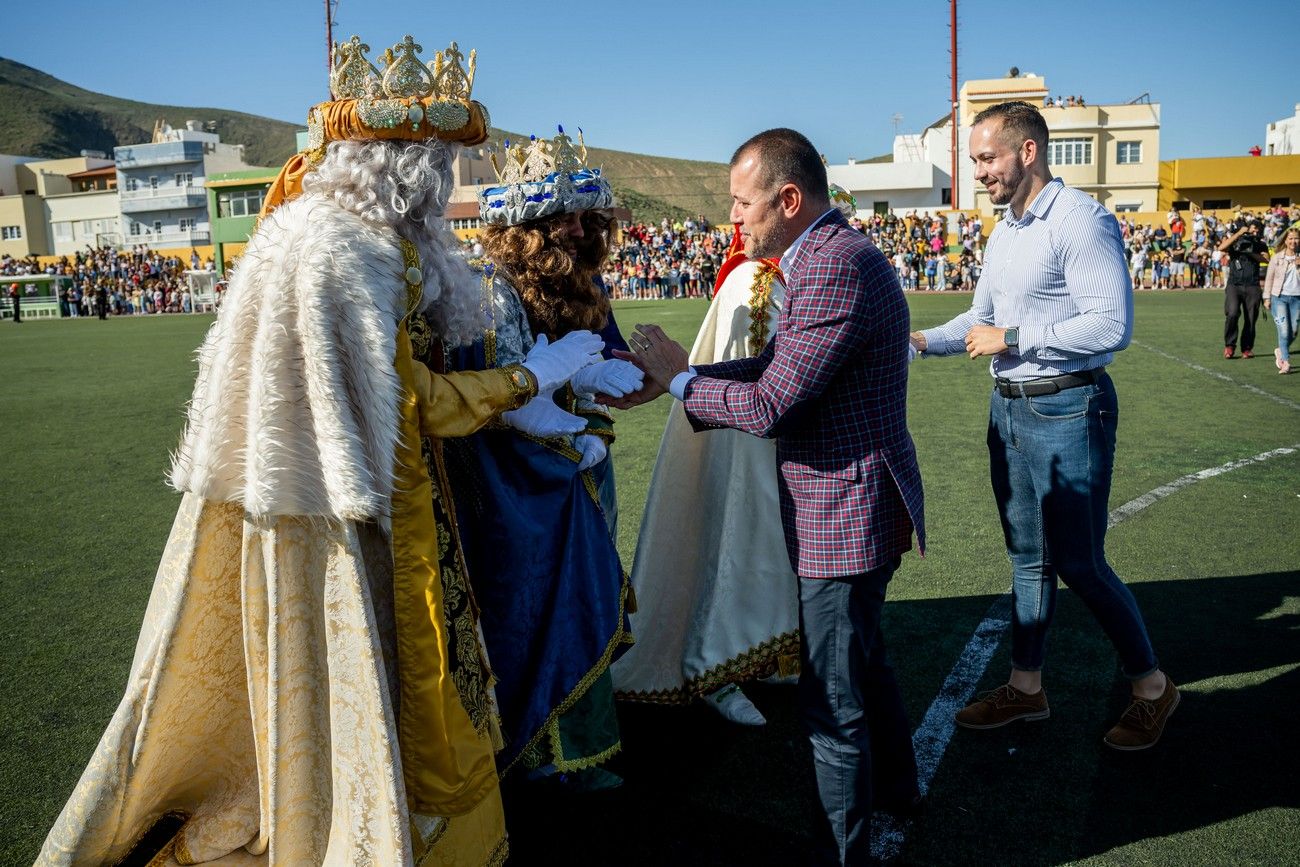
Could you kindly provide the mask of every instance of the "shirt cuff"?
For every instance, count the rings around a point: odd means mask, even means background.
[[[920,331],[926,342],[926,349],[922,351],[922,355],[947,355],[947,339],[939,328]]]
[[[680,401],[685,399],[685,389],[688,382],[697,375],[693,367],[689,367],[687,371],[682,372],[676,375],[670,383],[669,391],[672,396]]]

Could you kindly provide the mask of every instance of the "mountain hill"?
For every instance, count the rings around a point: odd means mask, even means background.
[[[295,151],[295,134],[300,125],[225,109],[167,106],[122,99],[89,91],[12,60],[0,58],[0,137],[0,153],[52,158],[75,156],[85,149],[111,153],[114,146],[150,142],[155,122],[162,118],[177,129],[192,118],[205,123],[227,143],[245,145],[245,159],[250,165],[279,166]],[[665,216],[675,220],[700,213],[714,221],[724,221],[729,207],[727,166],[720,163],[665,158],[590,147],[589,162],[604,169],[619,198],[638,220],[656,221]],[[517,134],[493,129],[494,139]]]

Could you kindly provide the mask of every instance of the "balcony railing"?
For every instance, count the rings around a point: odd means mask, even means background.
[[[186,187],[160,187],[156,189],[147,188],[130,191],[123,191],[120,195],[121,208],[124,213],[135,213],[158,210],[169,210],[179,208],[206,208],[207,199],[206,192],[202,187],[188,186]]]
[[[139,235],[127,235],[125,239],[126,243],[131,244],[143,243],[153,247],[172,245],[197,245],[210,243],[211,231],[198,229],[185,231],[173,229],[169,231],[144,233]]]

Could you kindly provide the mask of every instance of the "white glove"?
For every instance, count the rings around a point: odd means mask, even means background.
[[[582,454],[582,458],[578,466],[579,471],[585,470],[598,463],[606,457],[607,449],[602,438],[591,434],[581,434],[575,438],[575,445]]]
[[[617,398],[638,390],[643,386],[644,373],[632,363],[619,359],[612,359],[599,362],[579,370],[569,381],[575,392],[585,394],[599,393]]]
[[[908,346],[908,364],[910,365],[915,359],[919,357],[921,353],[917,349],[915,345],[909,341]]]
[[[551,344],[545,334],[539,335],[533,348],[527,355],[523,364],[537,379],[539,393],[548,393],[567,382],[582,368],[601,360],[600,353],[604,346],[603,339],[589,331],[581,330],[572,332]]]
[[[504,423],[525,433],[541,437],[575,434],[585,429],[587,425],[586,420],[565,411],[555,404],[552,397],[553,391],[540,393],[521,408],[502,413],[501,418]]]

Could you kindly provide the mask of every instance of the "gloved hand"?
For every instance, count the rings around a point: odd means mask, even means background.
[[[571,332],[552,344],[545,334],[539,335],[533,348],[527,355],[523,364],[537,379],[539,393],[551,392],[571,379],[580,369],[601,360],[600,353],[604,346],[603,340],[596,334],[585,330]]]
[[[599,362],[581,369],[571,378],[570,383],[575,392],[585,394],[603,394],[617,398],[636,391],[642,387],[644,375],[641,370],[629,362],[618,359],[612,359]]]
[[[921,354],[917,349],[915,345],[909,342],[908,347],[908,360],[909,366]]]
[[[504,423],[525,433],[540,437],[547,437],[577,433],[585,429],[587,424],[585,420],[563,410],[553,402],[553,390],[540,393],[521,408],[502,413],[501,418]]]
[[[604,459],[607,454],[607,448],[604,442],[600,437],[590,434],[581,434],[576,437],[575,444],[578,450],[582,452],[582,458],[578,466],[579,471],[587,469]]]

